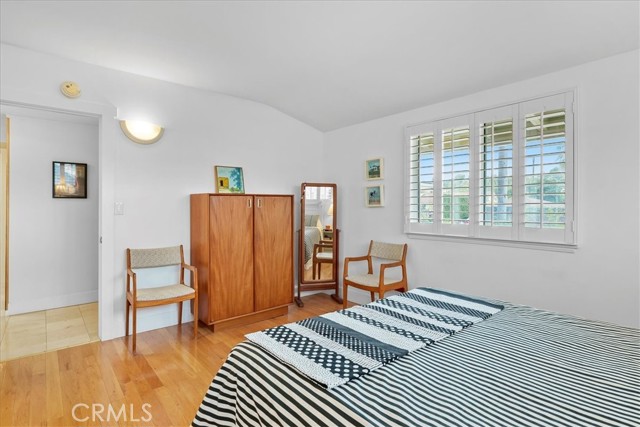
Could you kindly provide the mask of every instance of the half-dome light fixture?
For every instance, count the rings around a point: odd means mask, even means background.
[[[120,126],[124,134],[131,140],[140,144],[152,144],[158,141],[163,136],[164,128],[159,125],[142,121],[126,120],[120,120]]]

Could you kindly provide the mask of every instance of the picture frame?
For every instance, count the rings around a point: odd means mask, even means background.
[[[243,173],[242,167],[228,166],[222,166],[216,165],[214,168],[215,172],[216,190],[217,193],[221,193],[244,194],[245,192]]]
[[[365,161],[365,176],[367,180],[379,180],[384,178],[384,171],[383,158],[373,158]]]
[[[88,167],[86,163],[67,162],[57,161],[52,161],[52,197],[63,199],[87,199],[87,177]]]
[[[374,185],[365,187],[365,201],[366,207],[384,207],[384,185]]]

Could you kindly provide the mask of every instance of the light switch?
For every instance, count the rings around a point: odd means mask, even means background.
[[[114,211],[115,215],[124,215],[124,203],[122,202],[115,202],[115,206]]]

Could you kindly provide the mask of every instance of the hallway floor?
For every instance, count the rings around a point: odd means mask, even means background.
[[[0,346],[0,361],[8,360],[26,356],[98,341],[98,302],[29,313],[15,315],[8,317],[5,333]]]

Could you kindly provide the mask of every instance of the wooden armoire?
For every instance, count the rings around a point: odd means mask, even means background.
[[[192,194],[190,199],[191,211],[191,263],[198,269],[199,318],[213,330],[223,327],[249,323],[285,314],[293,300],[293,195],[223,194]]]

